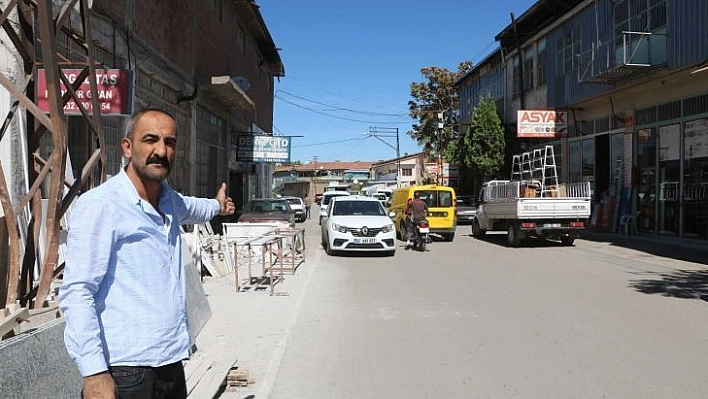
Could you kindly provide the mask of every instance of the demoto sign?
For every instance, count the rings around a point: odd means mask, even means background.
[[[121,114],[128,115],[132,113],[132,71],[128,70],[108,69],[97,69],[95,72],[96,76],[98,103],[102,115],[112,115]],[[41,68],[38,72],[37,87],[37,105],[44,113],[49,113],[48,91],[45,70]],[[93,103],[91,97],[90,83],[87,77],[76,90],[76,96],[89,114],[93,114]],[[66,115],[81,115],[81,110],[72,96],[63,109]],[[62,72],[69,82],[73,84],[81,73],[82,69],[62,69]],[[61,81],[61,96],[65,94],[67,90],[65,85]]]
[[[237,142],[237,162],[261,162],[284,163],[290,162],[290,149],[291,137],[287,136],[253,135],[239,135]]]
[[[567,112],[551,110],[517,110],[517,137],[522,138],[553,138],[567,135]]]

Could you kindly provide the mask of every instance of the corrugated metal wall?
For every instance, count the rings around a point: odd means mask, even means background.
[[[680,68],[703,61],[708,58],[708,0],[667,0],[668,23],[667,62],[670,69]]]
[[[547,38],[548,92],[548,103],[550,107],[561,107],[601,94],[610,90],[613,86],[601,84],[580,83],[577,69],[569,73],[557,77],[556,66],[556,60],[559,43],[565,33],[577,27],[580,33],[580,54],[590,53],[594,42],[606,43],[612,40],[613,32],[613,23],[611,9],[612,5],[609,0],[599,0],[594,4],[589,6],[557,28],[550,32]]]

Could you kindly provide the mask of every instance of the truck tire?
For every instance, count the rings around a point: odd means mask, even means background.
[[[507,230],[507,236],[508,242],[512,247],[516,247],[520,246],[521,242],[522,242],[521,233],[516,223],[509,223]]]
[[[475,218],[472,222],[472,234],[474,238],[480,239],[484,237],[486,233],[486,230],[481,229],[477,220]]]

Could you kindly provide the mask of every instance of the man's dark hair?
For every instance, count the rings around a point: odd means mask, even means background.
[[[414,191],[414,197],[415,199],[419,199],[420,197],[420,192],[416,191],[415,193]]]
[[[162,109],[153,107],[149,107],[140,110],[132,114],[126,125],[124,138],[132,139],[132,137],[134,132],[135,126],[142,116],[150,112],[156,112],[161,113],[168,116],[174,120],[174,117],[166,111]]]

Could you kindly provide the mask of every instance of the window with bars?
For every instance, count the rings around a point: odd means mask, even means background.
[[[512,87],[513,93],[514,95],[518,95],[521,91],[520,78],[520,66],[519,57],[515,56],[513,60],[513,70]]]
[[[531,90],[534,86],[534,82],[533,78],[534,74],[534,49],[533,47],[527,48],[524,52],[523,76],[524,84],[524,90]]]
[[[537,60],[536,77],[536,81],[538,86],[542,85],[546,83],[546,43],[545,39],[540,39],[537,44]]]
[[[573,27],[565,32],[562,36],[557,39],[556,48],[556,68],[557,76],[562,76],[575,70],[578,66],[578,59],[575,55],[580,53],[581,46],[580,31],[579,27]]]
[[[625,40],[623,32],[655,32],[666,27],[667,21],[667,11],[666,0],[616,0],[614,3],[614,22],[615,44],[618,47],[623,46]],[[632,40],[638,40],[637,36],[629,39]]]

